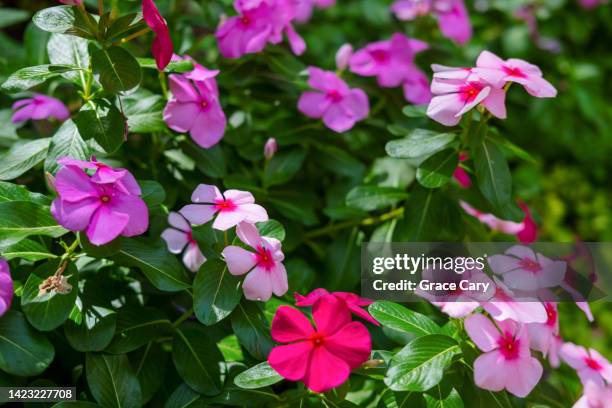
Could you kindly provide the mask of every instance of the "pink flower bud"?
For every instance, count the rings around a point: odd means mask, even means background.
[[[353,53],[353,49],[352,45],[348,44],[343,44],[338,50],[335,57],[337,68],[340,70],[344,70],[348,66],[349,60]]]
[[[278,149],[278,145],[276,139],[274,138],[269,138],[266,142],[264,146],[264,156],[266,160],[270,160],[274,155]]]
[[[83,4],[83,0],[59,0],[60,2],[66,5],[79,6]]]

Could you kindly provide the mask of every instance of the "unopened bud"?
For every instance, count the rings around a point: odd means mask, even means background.
[[[56,192],[57,192],[55,186],[55,178],[50,172],[46,172],[45,175],[46,180],[48,185],[50,189]]]
[[[342,70],[346,69],[349,63],[349,59],[350,59],[353,53],[353,47],[349,44],[343,44],[338,50],[335,57],[337,69]]]
[[[384,364],[384,360],[380,359],[371,359],[364,362],[362,366],[365,368],[375,368],[383,364]]]
[[[266,142],[264,146],[264,156],[266,160],[270,160],[275,154],[278,149],[278,145],[276,139],[274,138],[269,138]]]

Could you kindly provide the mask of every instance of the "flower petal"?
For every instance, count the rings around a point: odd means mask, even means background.
[[[371,337],[366,327],[361,322],[351,322],[340,329],[333,335],[325,339],[324,346],[329,352],[343,360],[349,365],[351,369],[355,369],[369,359],[371,352]]]
[[[257,262],[253,253],[241,247],[231,245],[224,248],[222,255],[228,267],[229,272],[233,275],[243,275],[252,269]]]
[[[271,335],[274,341],[284,343],[294,342],[306,339],[315,332],[310,321],[302,312],[295,308],[283,305],[278,307],[271,324]]]

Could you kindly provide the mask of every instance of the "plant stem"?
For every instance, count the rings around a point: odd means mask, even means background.
[[[305,234],[305,238],[309,239],[320,236],[330,234],[339,230],[355,226],[361,225],[365,226],[377,224],[388,220],[402,216],[404,211],[403,207],[399,207],[379,216],[370,217],[359,220],[351,220],[344,222],[331,225],[321,228],[313,230]]]
[[[104,4],[103,0],[98,0],[98,10],[99,16],[102,16],[104,13]]]
[[[162,93],[165,99],[167,100],[168,98],[168,92],[165,75],[165,73],[163,70],[158,72],[160,73],[158,74],[160,85],[162,89]]]
[[[186,311],[172,324],[174,326],[172,327],[177,327],[183,322],[193,315],[194,311],[193,307],[192,307]]]
[[[136,32],[129,35],[130,36],[125,37],[118,41],[118,42],[122,44],[127,42],[131,40],[147,33],[152,30],[148,27],[146,27]]]

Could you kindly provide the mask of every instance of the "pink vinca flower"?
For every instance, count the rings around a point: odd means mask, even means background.
[[[70,113],[66,106],[58,99],[37,93],[34,93],[31,98],[23,99],[16,102],[12,105],[13,113],[11,121],[14,123],[18,123],[30,120],[41,120],[50,118],[54,118],[60,121],[64,121],[70,117]]]
[[[278,144],[275,138],[268,138],[264,146],[264,158],[267,160],[271,160],[274,156],[278,149]]]
[[[398,19],[403,20],[412,20],[418,17],[428,14],[433,14],[438,18],[438,22],[443,35],[460,44],[466,43],[472,37],[472,30],[468,14],[463,0],[397,0],[392,4],[391,9]]]
[[[152,53],[155,59],[157,67],[161,71],[170,63],[173,53],[173,45],[169,30],[166,22],[159,12],[153,0],[142,0],[142,11],[143,19],[155,35],[151,48]]]
[[[369,101],[364,91],[358,88],[349,88],[347,84],[334,73],[330,71],[325,71],[315,67],[308,67],[309,77],[308,84],[316,91],[305,91],[300,97],[298,103],[298,109],[307,116],[313,118],[322,118],[324,124],[333,131],[341,133],[351,129],[357,122],[366,118],[369,111]]]
[[[474,363],[474,381],[481,388],[492,391],[500,391],[504,389],[517,397],[524,398],[531,392],[541,378],[543,371],[542,365],[536,358],[532,357],[529,348],[529,340],[526,327],[509,320],[497,323],[497,327],[486,317],[481,314],[475,314],[465,319],[465,329],[472,340],[484,354],[478,357]]]
[[[520,242],[525,243],[529,243],[534,242],[537,238],[537,226],[531,215],[529,208],[524,203],[519,203],[519,205],[525,214],[525,217],[521,223],[500,219],[494,215],[489,213],[484,213],[476,209],[464,201],[460,200],[459,203],[466,213],[476,218],[481,222],[493,230],[507,234],[515,235]]]
[[[427,115],[434,120],[446,126],[453,126],[459,123],[462,115],[477,106],[482,105],[494,116],[502,119],[506,118],[505,98],[506,92],[500,87],[490,84],[474,73],[472,69],[466,68],[454,68],[432,65],[434,75],[431,85],[431,91],[434,95],[427,109]]]
[[[558,260],[553,260],[539,253],[534,252],[530,247],[519,245],[515,245],[505,251],[505,254],[490,255],[487,260],[493,272],[502,276],[505,284],[512,289],[535,292],[540,289],[556,287],[560,285],[563,280],[567,266],[566,262]]]
[[[601,387],[589,381],[584,388],[584,395],[574,404],[572,408],[609,408],[612,401],[612,385]]]
[[[193,238],[191,226],[184,216],[179,212],[169,212],[168,221],[171,227],[166,229],[162,232],[161,237],[166,241],[169,251],[175,254],[183,253],[183,262],[188,269],[193,272],[197,272],[206,260],[199,247],[197,241]]]
[[[5,258],[0,258],[0,316],[4,315],[7,312],[11,305],[14,290],[13,283],[10,273],[10,268],[8,263]]]
[[[233,275],[247,275],[242,285],[245,296],[248,300],[268,301],[273,293],[279,297],[285,294],[288,289],[287,273],[283,264],[284,256],[279,239],[267,237],[261,237],[255,225],[243,222],[239,224],[236,229],[237,235],[242,242],[251,248],[254,252],[235,245],[228,246],[221,252],[227,264],[229,272]]]
[[[169,127],[178,132],[188,132],[194,141],[203,148],[209,148],[217,144],[222,138],[226,129],[227,120],[220,103],[218,89],[215,77],[220,71],[214,70],[209,70],[195,62],[193,71],[185,74],[172,74],[169,78],[172,97],[168,102],[163,113],[164,120]]]
[[[129,171],[121,178],[113,182],[102,183],[93,181],[91,177],[80,167],[74,164],[68,164],[60,168],[55,177],[54,187],[58,194],[51,207],[51,212],[55,219],[64,227],[72,231],[84,231],[92,244],[97,245],[103,245],[120,236],[134,236],[143,234],[148,229],[148,208],[140,196],[142,191]]]
[[[464,168],[459,164],[455,170],[454,169],[453,177],[462,188],[470,188],[472,184],[471,179]],[[467,153],[459,153],[459,161],[460,163],[468,159]]]
[[[314,290],[305,296],[295,293],[294,295],[296,302],[296,306],[302,307],[307,306],[313,306],[323,298],[328,295],[334,296],[346,304],[347,308],[355,315],[375,325],[380,325],[367,311],[361,308],[368,306],[372,303],[372,300],[358,296],[358,295],[348,292],[334,292],[330,294],[325,288],[319,288]]]
[[[91,156],[90,161],[79,160],[68,157],[63,157],[58,159],[58,164],[65,166],[75,166],[81,168],[81,169],[94,170],[90,180],[95,183],[102,184],[117,182],[122,188],[125,193],[129,193],[128,187],[122,185],[121,180],[125,178],[128,182],[128,186],[133,186],[136,182],[132,175],[126,169],[120,168],[115,168],[98,161],[95,156]]]
[[[543,78],[541,70],[536,66],[520,59],[509,59],[505,61],[489,51],[483,51],[479,56],[476,63],[476,68],[472,68],[475,73],[486,81],[498,87],[504,86],[508,82],[515,82],[520,84],[533,96],[543,98],[555,97],[557,93],[556,89],[547,81]]]
[[[583,385],[586,385],[591,382],[600,387],[604,387],[605,383],[612,384],[612,364],[603,356],[597,351],[593,349],[587,349],[581,346],[578,346],[572,343],[565,343],[562,347],[560,353],[562,360],[575,369]]]
[[[190,204],[184,207],[181,212],[190,223],[196,225],[200,225],[210,221],[217,213],[217,216],[212,226],[213,228],[224,231],[237,225],[241,222],[253,223],[267,221],[268,217],[266,210],[255,202],[253,195],[249,192],[231,189],[226,191],[222,194],[218,188],[212,185],[200,184],[194,191],[191,198],[194,204]]]
[[[361,322],[351,321],[350,311],[340,299],[329,295],[324,297],[313,307],[313,318],[316,328],[312,327],[309,319],[297,309],[287,306],[280,306],[277,310],[272,322],[271,329],[272,339],[283,344],[273,348],[268,358],[269,365],[286,379],[293,381],[301,381],[312,391],[323,392],[339,386],[348,380],[351,370],[361,366],[371,355],[371,338],[369,332]]]
[[[545,323],[548,319],[548,315],[544,306],[542,303],[531,298],[517,296],[499,280],[494,277],[495,291],[492,297],[487,301],[480,304],[496,321],[512,320],[521,323]]]
[[[546,310],[548,318],[545,323],[533,323],[528,325],[527,324],[530,342],[530,347],[535,350],[542,352],[544,356],[547,356],[551,350],[554,354],[558,353],[557,349],[559,334],[559,328],[558,309],[556,304],[551,302],[545,302],[544,306]]]
[[[338,70],[343,71],[349,66],[350,60],[353,54],[353,49],[352,45],[347,43],[341,46],[336,53],[335,58],[336,66]]]

